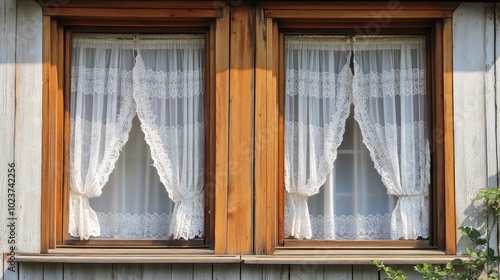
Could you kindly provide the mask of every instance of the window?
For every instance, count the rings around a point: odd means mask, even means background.
[[[69,232],[71,236],[86,240],[92,237],[125,238],[178,239],[187,240],[204,237],[204,184],[205,124],[204,120],[205,34],[172,34],[168,35],[126,34],[76,34],[72,35],[70,130],[70,163]],[[117,161],[121,168],[115,168]]]
[[[255,238],[257,254],[296,252],[288,249],[389,248],[436,248],[450,254],[455,253],[454,194],[453,175],[451,61],[451,15],[454,5],[444,5],[430,9],[421,3],[381,2],[363,6],[347,3],[279,3],[268,1],[261,3],[258,38],[263,38],[263,43],[257,42],[257,69],[266,69],[256,74],[256,88],[263,88],[263,93],[256,91],[256,142],[261,145],[256,154],[256,170],[266,169],[264,174],[256,173],[256,216],[268,218],[256,223]],[[400,170],[404,170],[405,179],[402,183]],[[404,157],[398,150],[406,150]]]
[[[372,239],[414,240],[429,237],[429,214],[430,152],[428,134],[425,36],[347,36],[285,36],[285,102],[284,115],[285,161],[285,237],[293,237],[297,239]]]
[[[227,183],[215,175],[223,172],[215,165],[216,151],[227,151],[226,147],[215,140],[220,130],[226,129],[223,123],[215,127],[215,90],[218,86],[219,100],[223,100],[226,93],[224,75],[215,76],[215,69],[226,69],[219,61],[227,61],[229,43],[224,32],[228,22],[228,7],[215,8],[211,2],[145,2],[138,6],[133,3],[100,2],[88,5],[79,1],[60,5],[56,10],[41,3],[44,13],[44,78],[43,128],[42,233],[41,252],[45,253],[65,248],[82,253],[93,251],[80,248],[110,247],[122,252],[136,248],[166,248],[170,252],[169,247],[203,248],[203,255],[225,250],[225,242],[215,242],[215,213],[219,214],[223,222],[224,204],[216,205],[216,189],[222,196]]]

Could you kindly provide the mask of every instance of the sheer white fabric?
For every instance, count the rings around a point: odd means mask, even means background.
[[[425,38],[421,36],[356,36],[352,42],[343,37],[325,36],[287,36],[285,53],[286,83],[285,112],[285,235],[296,238],[335,239],[408,239],[427,238],[429,229],[429,212],[428,195],[430,172],[430,155],[427,131],[426,108]],[[345,124],[349,114],[351,101],[354,106],[354,119],[349,118],[347,129],[357,132],[347,132],[341,145]],[[346,57],[337,67],[331,68],[324,66],[342,56]],[[353,54],[352,69],[350,58],[351,50]]]
[[[89,200],[91,208],[95,211],[98,217],[101,234],[98,238],[119,238],[123,239],[130,238],[150,238],[173,239],[169,234],[170,219],[174,206],[173,201],[169,198],[164,186],[161,182],[157,172],[153,165],[150,148],[145,141],[145,136],[141,128],[141,124],[136,115],[133,120],[127,143],[122,148],[114,169],[102,190],[101,196]]]
[[[158,236],[188,239],[203,235],[204,213],[203,181],[204,167],[204,113],[203,109],[204,57],[204,35],[143,35],[139,40],[129,35],[77,34],[73,40],[71,86],[71,182],[69,231],[71,235],[83,239],[100,235],[99,218],[89,204],[89,198],[99,197],[120,155],[120,151],[128,139],[132,121],[137,112],[160,179],[175,204],[172,217],[164,213],[137,213],[125,210],[119,213],[100,213],[99,217],[113,217],[114,221],[123,221],[126,216],[129,222],[140,219],[150,220],[158,216],[163,223],[171,220],[170,229],[160,234],[159,230],[125,235],[120,233],[115,236],[122,238]],[[131,232],[129,228],[121,232]],[[140,49],[141,55],[136,55]]]
[[[346,122],[346,128],[342,142],[337,151],[338,155],[331,173],[327,177],[325,183],[318,194],[310,197],[308,202],[310,210],[313,239],[323,239],[327,240],[344,239],[372,240],[377,239],[390,239],[390,224],[391,214],[396,204],[395,196],[389,196],[380,176],[374,166],[368,150],[363,142],[359,126],[355,120],[351,109],[351,113]]]
[[[134,83],[134,96],[137,103],[137,111],[147,142],[151,148],[153,160],[161,181],[165,186],[170,198],[175,202],[170,229],[170,234],[176,239],[183,238],[187,240],[204,234],[204,114],[203,106],[204,56],[204,37],[199,35],[173,35],[176,40],[149,40],[141,37],[140,53],[136,59],[136,65],[133,71]]]
[[[360,125],[364,143],[368,148],[376,169],[380,174],[389,194],[397,196],[398,201],[391,218],[391,239],[415,239],[419,237],[427,238],[429,234],[429,204],[428,197],[430,178],[430,154],[427,128],[426,105],[425,38],[421,36],[389,36],[375,38],[365,37],[357,38],[354,48],[354,62],[355,68],[354,91],[355,117]]]
[[[89,204],[89,198],[101,196],[102,189],[109,177],[119,156],[120,150],[127,141],[132,119],[135,114],[135,107],[132,94],[133,45],[127,42],[124,37],[114,39],[94,38],[86,39],[76,36],[73,41],[71,80],[71,121],[70,174],[69,233],[73,236],[87,239],[91,236],[100,236],[100,230],[97,216]]]
[[[312,233],[307,198],[317,193],[331,171],[337,155],[336,151],[341,142],[345,126],[345,121],[349,114],[352,74],[349,67],[350,57],[349,45],[346,44],[347,38],[312,36],[286,36],[286,64],[285,129],[285,185],[286,189],[285,204],[285,235],[294,237],[299,239],[312,237]]]

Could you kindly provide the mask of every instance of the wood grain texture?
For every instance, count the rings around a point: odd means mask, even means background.
[[[194,279],[193,264],[172,264],[172,279],[185,279],[187,280]]]
[[[290,265],[290,280],[303,280],[301,279],[319,280],[324,279],[324,265],[319,264],[313,261],[310,262],[306,264],[300,264]]]
[[[231,11],[230,66],[230,104],[229,127],[229,173],[228,196],[228,215],[227,252],[231,254],[252,254],[253,234],[252,226],[253,222],[253,114],[254,102],[253,98],[254,86],[254,27],[253,6],[250,1],[244,1]]]
[[[353,279],[352,276],[352,266],[346,265],[325,265],[324,270],[324,275],[325,279],[350,280]]]
[[[18,252],[31,253],[40,252],[40,236],[41,182],[42,104],[42,16],[41,9],[34,0],[19,0],[17,4],[16,74],[16,107],[15,150],[17,181],[18,228],[17,235]]]
[[[455,232],[457,225],[456,199],[455,170],[454,130],[453,79],[453,51],[453,30],[451,17],[443,19],[443,64],[443,103],[444,107],[443,111],[444,127],[444,161],[445,183],[444,189],[445,197],[446,235],[446,253],[451,255],[457,253],[457,236]]]
[[[43,264],[37,263],[20,263],[19,266],[19,279],[22,280],[26,280],[39,279],[43,277]]]
[[[80,263],[78,264],[64,264],[64,275],[63,279],[82,280],[87,279],[91,279],[108,280],[114,279],[113,274],[113,266],[110,264],[84,264]]]
[[[227,253],[227,233],[228,187],[228,180],[229,126],[229,51],[230,23],[229,19],[230,15],[229,9],[227,6],[222,12],[222,16],[216,20],[215,26],[216,30],[215,41],[215,72],[215,109],[216,113],[215,117],[216,127],[215,139],[216,143],[216,153],[215,157],[216,162],[215,171],[215,198],[216,196],[214,249],[216,254],[223,254]]]
[[[207,280],[212,279],[213,265],[211,264],[194,264],[193,267],[193,278],[197,280]]]
[[[240,279],[245,280],[259,280],[263,278],[263,270],[262,265],[243,265],[245,264],[241,265],[241,275]]]
[[[43,279],[59,280],[63,280],[63,264],[51,263],[44,263],[43,266]]]
[[[140,280],[142,279],[142,275],[141,264],[113,264],[113,277],[117,279],[130,280]]]
[[[462,226],[480,227],[487,221],[477,214],[477,205],[472,204],[472,200],[477,193],[477,189],[488,186],[487,164],[486,113],[486,101],[485,67],[489,62],[490,66],[494,61],[487,62],[486,37],[494,35],[485,33],[493,23],[493,19],[486,18],[486,5],[478,3],[464,3],[458,7],[454,13],[453,24],[453,39],[461,44],[454,44],[453,53],[453,90],[455,169],[455,178],[457,227]],[[458,239],[457,252],[464,253],[468,240],[462,237]],[[450,70],[445,63],[444,68],[445,75]],[[445,83],[445,107],[448,95],[446,91],[446,80]],[[445,136],[446,134],[446,117],[445,119]],[[445,111],[445,115],[451,113]]]
[[[220,280],[225,279],[239,279],[240,277],[240,264],[214,264],[213,269],[213,278],[211,279],[216,279]]]
[[[486,162],[487,184],[487,188],[498,188],[498,167],[497,163],[498,159],[496,123],[496,101],[495,90],[497,86],[495,79],[495,64],[496,60],[495,55],[495,6],[492,2],[485,4],[485,27],[484,32],[485,36],[484,46],[484,72],[485,94],[485,113],[486,121],[485,125],[486,133]],[[490,247],[494,248],[498,248],[498,241],[497,239],[491,240]],[[497,228],[492,232],[492,236],[497,236]],[[494,221],[490,220],[490,224]]]
[[[263,265],[262,268],[262,279],[265,280],[288,280],[290,276],[289,273],[289,265],[280,264],[277,264],[273,265]]]
[[[142,267],[142,279],[159,280],[171,280],[172,278],[172,265],[170,264],[142,264],[141,269]]]
[[[352,267],[353,275],[352,273],[352,278],[358,280],[378,280],[379,278],[379,274],[377,268],[373,265],[356,265]]]
[[[255,176],[255,217],[261,217],[255,220],[254,238],[255,250],[256,254],[264,254],[268,253],[267,245],[268,241],[267,228],[268,223],[272,223],[273,219],[268,215],[267,198],[269,186],[267,185],[268,151],[269,140],[267,136],[267,99],[268,95],[267,90],[267,72],[271,70],[267,68],[267,27],[263,9],[259,6],[256,11],[256,50],[255,73]]]
[[[139,19],[174,19],[213,18],[217,17],[217,13],[215,9],[193,9],[187,8],[181,9],[169,8],[171,9],[153,8],[149,9],[145,8],[129,9],[116,8],[110,9],[103,8],[99,9],[87,8],[72,8],[60,7],[56,9],[44,9],[45,15],[67,17],[81,17],[83,16],[93,18],[107,18],[128,19],[132,18]],[[137,13],[139,9],[140,13]]]
[[[14,149],[15,107],[15,49],[16,27],[16,0],[1,0],[0,5],[0,106],[0,132],[0,168],[0,201],[4,208],[0,212],[0,225],[6,225],[7,207],[4,203],[7,202],[8,186],[8,164],[14,162]],[[0,253],[4,252],[8,252],[8,235],[6,226],[0,226]]]
[[[273,40],[279,36],[274,28],[272,19],[266,19],[261,8],[257,6],[256,17],[256,45],[255,88],[255,197],[255,216],[260,218],[255,219],[254,240],[255,254],[273,254],[277,238],[276,226],[278,213],[277,197],[278,179],[278,122],[277,91],[277,41]]]

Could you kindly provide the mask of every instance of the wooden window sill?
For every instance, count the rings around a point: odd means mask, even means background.
[[[70,249],[63,248],[50,250],[47,254],[16,254],[16,261],[21,262],[36,262],[59,263],[240,263],[241,259],[239,255],[215,255],[213,250],[191,249]]]
[[[466,260],[468,256],[458,255],[446,255],[443,251],[429,250],[322,250],[278,250],[272,255],[247,255],[241,256],[242,262],[246,264],[327,264],[350,265],[355,265],[372,264],[372,260],[378,260],[387,264],[412,264],[412,265],[424,263],[433,264],[444,264],[458,258]]]
[[[18,254],[15,259],[19,262],[71,263],[235,263],[272,265],[273,264],[309,264],[321,265],[325,264],[352,265],[372,264],[372,260],[378,260],[388,264],[409,264],[413,265],[422,263],[435,264],[444,264],[458,258],[466,260],[468,256],[458,255],[447,255],[443,252],[431,250],[366,250],[362,251],[356,250],[312,250],[308,251],[300,250],[295,251],[289,250],[279,250],[273,255],[214,255],[213,251],[187,250],[144,249],[122,250],[117,249],[81,250],[55,249],[46,254]]]

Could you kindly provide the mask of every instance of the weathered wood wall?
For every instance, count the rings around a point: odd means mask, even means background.
[[[478,189],[486,186],[497,187],[498,160],[497,151],[496,119],[497,113],[495,92],[496,88],[495,70],[499,46],[495,44],[495,38],[500,30],[496,24],[495,20],[500,14],[500,6],[492,4],[463,3],[455,11],[453,17],[453,42],[454,47],[453,74],[455,161],[456,214],[457,226],[472,226],[477,227],[485,225],[487,219],[477,214],[477,205],[470,204]],[[458,239],[458,253],[465,253],[466,240]]]
[[[0,0],[0,206],[0,239],[2,251],[8,253],[6,227],[7,162],[16,162],[16,188],[18,225],[16,238],[18,252],[37,253],[40,247],[40,192],[41,162],[42,14],[34,0]],[[454,117],[456,182],[457,226],[482,224],[486,221],[477,218],[474,206],[469,205],[477,189],[487,185],[491,187],[497,187],[500,144],[496,131],[500,131],[500,105],[500,88],[496,86],[500,78],[500,64],[497,60],[500,53],[500,4],[464,3],[455,11],[453,21],[454,50],[453,54],[454,88]],[[0,266],[4,279],[209,279],[379,279],[379,274],[373,266],[320,265],[312,263],[301,265],[199,264],[72,264],[20,263],[16,273],[6,271],[5,254]],[[251,67],[254,58],[249,56],[241,65],[232,65],[247,72],[232,74],[231,100],[244,99],[253,105],[253,71]],[[229,156],[246,176],[230,178],[230,184],[245,184],[251,192],[252,184],[252,141],[247,148]],[[241,133],[233,135],[231,141],[236,141],[235,137],[252,137],[251,122],[241,126],[236,121],[249,118],[253,110],[251,105],[231,111],[231,129],[238,129]],[[240,44],[245,48],[253,48],[253,30],[239,30],[238,22],[233,19],[232,32],[246,32],[233,44]],[[241,240],[241,248],[251,248],[251,240]],[[230,202],[252,207],[248,200]],[[463,252],[465,243],[459,239],[459,252]],[[400,267],[411,273],[412,266],[405,265]],[[239,178],[244,182],[233,181]],[[413,272],[412,278],[418,279]]]

